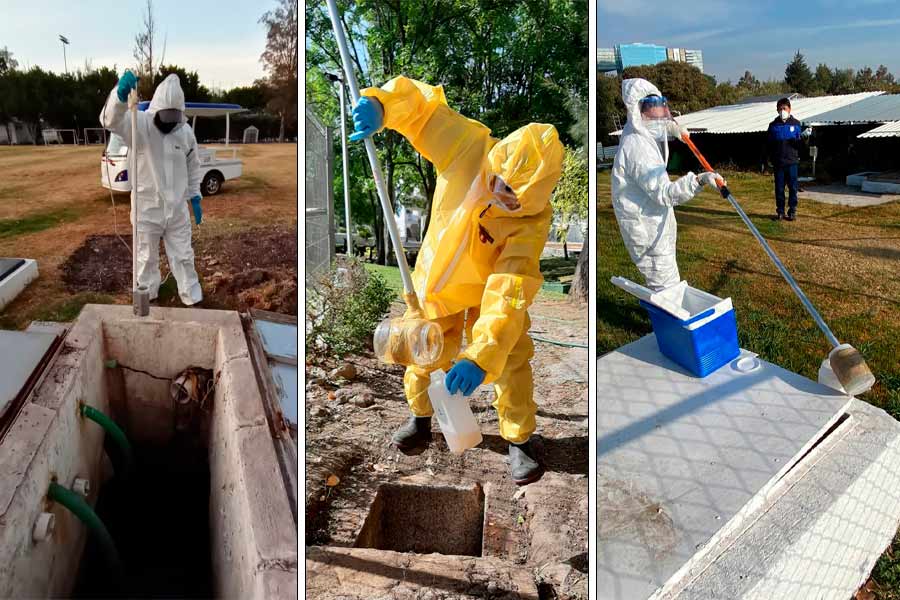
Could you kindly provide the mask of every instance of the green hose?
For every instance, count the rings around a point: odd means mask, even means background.
[[[104,524],[82,496],[62,486],[55,482],[51,482],[48,492],[49,499],[60,504],[66,508],[82,522],[97,539],[100,544],[108,566],[117,575],[122,574],[122,564],[117,550],[113,540]]]
[[[124,432],[113,420],[103,413],[86,404],[82,404],[80,410],[82,415],[100,425],[119,447],[123,456],[124,464],[124,471],[125,475],[131,473],[134,465],[132,448]]]

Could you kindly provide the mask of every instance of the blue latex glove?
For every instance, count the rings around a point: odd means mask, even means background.
[[[357,104],[352,111],[352,115],[355,132],[349,136],[350,140],[355,142],[369,137],[382,128],[384,111],[382,105],[377,99],[372,97],[362,96]]]
[[[472,361],[464,359],[456,363],[451,369],[447,375],[445,381],[448,391],[452,394],[458,392],[462,392],[464,396],[469,396],[479,387],[484,380],[485,376],[485,371]]]
[[[197,195],[189,199],[192,205],[195,221],[197,225],[201,225],[202,219],[201,196]]]
[[[118,81],[117,94],[118,98],[121,102],[125,102],[131,90],[136,88],[138,79],[131,71],[127,70]]]

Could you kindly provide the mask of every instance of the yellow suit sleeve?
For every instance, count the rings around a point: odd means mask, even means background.
[[[479,122],[467,118],[451,109],[447,104],[442,86],[433,86],[399,75],[380,88],[373,87],[362,90],[363,95],[377,98],[384,109],[383,127],[394,130],[404,136],[422,156],[431,162],[440,173],[461,153],[490,135],[490,130]]]
[[[472,329],[472,339],[461,356],[474,362],[486,372],[485,383],[493,382],[502,374],[508,356],[524,331],[527,309],[532,303],[543,282],[539,261],[550,227],[551,211],[549,205],[542,215],[538,227],[532,222],[523,222],[523,227],[508,237],[495,266],[494,273],[488,277],[480,306],[480,315]]]

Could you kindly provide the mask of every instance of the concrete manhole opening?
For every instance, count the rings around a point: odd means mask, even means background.
[[[95,508],[96,515],[104,522],[115,542],[124,567],[123,590],[111,584],[108,563],[95,536],[88,537],[72,598],[111,598],[122,592],[138,597],[212,598],[214,594],[210,541],[210,473],[206,449],[192,444],[174,442],[164,446],[138,446],[134,448],[135,465],[132,475],[126,479],[116,476],[101,488]]]
[[[459,485],[412,483],[387,483],[380,486],[356,542],[356,547],[424,554],[435,553],[450,555],[481,556],[485,509],[485,496],[483,488],[477,483]]]
[[[65,341],[35,391],[0,442],[0,455],[13,462],[0,478],[0,598],[241,597],[287,598],[296,594],[296,527],[254,370],[237,312],[155,309],[150,318],[134,319],[130,306],[87,306],[68,332]],[[202,393],[180,395],[185,386],[196,389]]]

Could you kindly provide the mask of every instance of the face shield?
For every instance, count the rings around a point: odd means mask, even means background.
[[[640,100],[640,111],[642,119],[644,125],[657,141],[661,142],[666,140],[668,135],[668,122],[672,119],[667,102],[667,100],[664,96],[654,95],[650,95]]]

